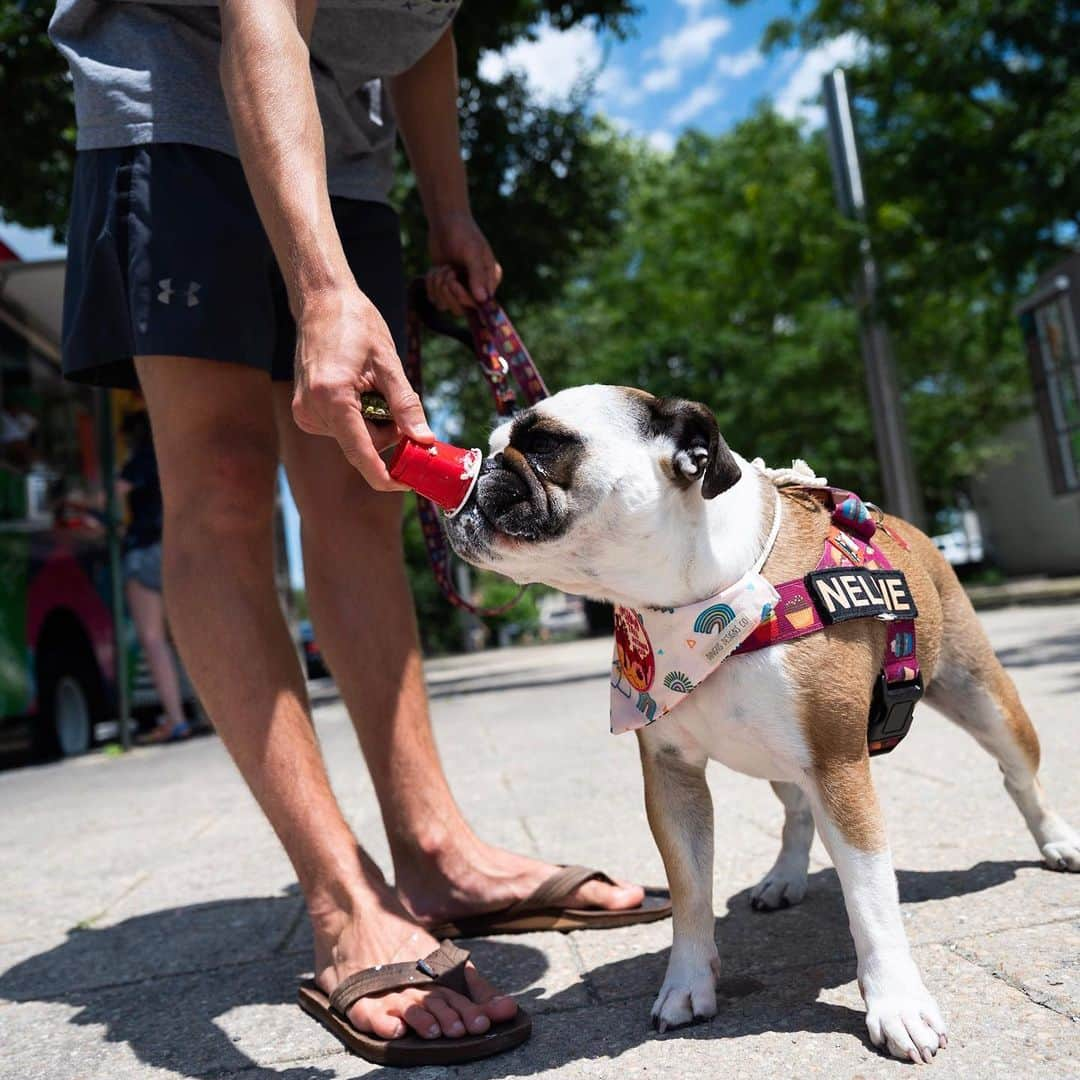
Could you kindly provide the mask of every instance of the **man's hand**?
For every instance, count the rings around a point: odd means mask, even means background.
[[[369,484],[377,490],[402,490],[392,479],[378,453],[404,435],[423,443],[430,443],[434,437],[426,421],[421,402],[407,381],[390,332],[376,308],[354,285],[307,297],[297,319],[296,379],[292,410],[296,424],[307,433],[335,437],[350,463],[361,472]],[[369,391],[379,392],[387,400],[397,428],[369,425],[362,418],[360,395]]]
[[[439,308],[460,316],[468,308],[491,298],[502,279],[502,268],[497,262],[490,246],[470,213],[464,211],[441,216],[431,227],[429,247],[433,267],[425,276],[428,298]]]

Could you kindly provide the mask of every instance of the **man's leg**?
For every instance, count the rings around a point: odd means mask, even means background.
[[[164,583],[175,640],[207,712],[286,849],[296,871],[315,929],[317,982],[328,992],[346,975],[363,967],[426,955],[437,943],[411,921],[376,867],[358,846],[332,794],[310,719],[299,661],[273,587],[272,521],[278,452],[270,383],[264,372],[238,366],[177,357],[142,357],[135,360],[151,416],[164,496]],[[511,999],[497,997],[473,971],[469,976],[482,1007],[444,989],[414,990],[361,1000],[348,1013],[354,1025],[387,1038],[401,1035],[408,1026],[427,1037],[482,1031],[517,1011]]]
[[[392,851],[397,889],[412,913],[427,922],[495,910],[524,897],[557,869],[552,865],[497,849],[480,841],[462,817],[447,784],[432,736],[412,599],[404,567],[401,534],[401,496],[373,492],[330,439],[306,435],[297,428],[290,413],[291,387],[280,383],[274,388],[283,461],[301,514],[306,585],[316,635],[352,717],[380,803]],[[632,908],[641,903],[644,894],[639,886],[614,886],[593,880],[566,898],[575,907]]]
[[[140,645],[148,663],[154,684],[168,720],[162,729],[167,734],[187,723],[182,704],[179,678],[167,638],[165,610],[162,595],[133,579],[125,581],[125,594]]]

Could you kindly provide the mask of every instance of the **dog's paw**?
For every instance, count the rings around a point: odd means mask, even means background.
[[[1051,869],[1069,872],[1080,872],[1080,837],[1074,835],[1069,838],[1043,844],[1041,850],[1045,862]]]
[[[783,866],[779,860],[772,869],[751,891],[751,907],[757,911],[773,911],[798,904],[804,899],[807,889],[807,872],[805,868]]]
[[[670,963],[666,977],[652,1008],[652,1025],[662,1035],[666,1030],[713,1017],[717,1014],[716,981],[719,971],[719,957],[714,957],[710,963],[692,967],[674,962]]]
[[[875,1046],[885,1048],[893,1057],[918,1063],[931,1063],[938,1050],[947,1047],[947,1029],[937,1004],[920,982],[918,988],[906,992],[867,997],[867,1027],[871,1041]]]

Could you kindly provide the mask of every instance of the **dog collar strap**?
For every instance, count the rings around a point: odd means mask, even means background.
[[[615,639],[611,679],[611,732],[617,734],[645,726],[674,709],[744,641],[772,614],[780,594],[754,569],[733,585],[706,600],[674,608],[638,610],[620,606],[615,607]]]

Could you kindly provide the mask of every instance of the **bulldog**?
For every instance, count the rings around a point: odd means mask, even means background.
[[[771,783],[785,810],[782,845],[775,864],[751,893],[755,909],[770,910],[800,902],[806,893],[809,849],[816,827],[838,871],[857,955],[857,972],[870,1040],[898,1058],[927,1063],[947,1044],[946,1024],[911,956],[900,913],[897,883],[868,760],[868,716],[886,645],[887,620],[860,618],[833,622],[821,632],[725,659],[681,704],[638,731],[648,819],[667,872],[673,901],[673,942],[666,974],[651,1011],[659,1031],[715,1015],[718,963],[712,902],[713,814],[704,772],[708,758]],[[708,407],[626,388],[595,385],[566,390],[534,406],[494,431],[473,495],[447,525],[452,546],[463,559],[523,583],[538,582],[652,615],[716,596],[760,567],[767,584],[800,577],[813,569],[829,536],[830,518],[818,499],[778,485],[776,475],[729,449]],[[1080,872],[1080,837],[1049,806],[1037,777],[1040,751],[1036,733],[951,567],[923,533],[887,515],[874,543],[903,577],[918,613],[918,657],[928,701],[969,733],[996,758],[1010,794],[1050,868]],[[631,680],[647,675],[622,656]]]

